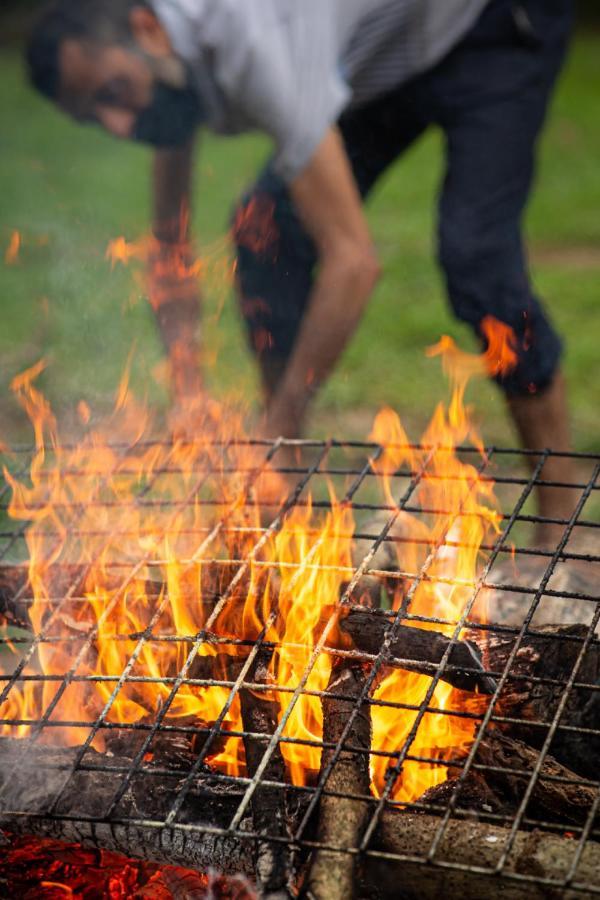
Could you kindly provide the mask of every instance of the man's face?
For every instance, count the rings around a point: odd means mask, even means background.
[[[131,40],[123,44],[103,44],[66,38],[61,45],[59,59],[60,75],[59,106],[78,121],[97,123],[117,137],[137,140],[159,147],[180,146],[189,140],[200,118],[200,102],[184,64],[173,52],[167,34],[152,13],[144,8],[133,8],[131,20]]]
[[[134,138],[138,116],[152,104],[155,78],[147,61],[133,50],[116,45],[99,46],[74,40],[65,40],[61,47],[59,60],[61,77],[61,86],[58,102],[60,107],[79,122],[95,122],[119,138]]]

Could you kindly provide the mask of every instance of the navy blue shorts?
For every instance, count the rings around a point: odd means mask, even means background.
[[[526,0],[518,5],[510,0],[492,0],[472,30],[442,62],[431,70],[365,107],[345,113],[338,122],[361,194],[365,199],[381,174],[431,126],[440,126],[445,136],[446,172],[439,200],[438,254],[453,312],[480,334],[481,321],[490,314],[512,327],[517,337],[519,360],[516,370],[500,382],[507,393],[520,394],[544,389],[552,379],[561,357],[561,342],[531,286],[522,239],[522,217],[532,184],[536,143],[544,121],[548,101],[565,54],[572,23],[572,0]],[[286,188],[268,165],[236,211],[234,233],[237,246],[239,296],[251,344],[266,371],[280,372],[290,355],[311,289],[317,256],[312,242],[299,222]]]

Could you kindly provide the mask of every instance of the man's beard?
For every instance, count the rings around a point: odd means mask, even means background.
[[[132,137],[137,141],[159,148],[165,148],[182,146],[190,140],[196,128],[203,118],[202,103],[192,84],[191,74],[186,68],[184,84],[180,86],[172,86],[159,78],[155,78],[152,102],[138,115]]]

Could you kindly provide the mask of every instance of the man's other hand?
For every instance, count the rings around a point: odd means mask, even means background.
[[[198,286],[198,269],[189,240],[189,226],[194,146],[192,141],[183,148],[159,150],[154,154],[153,171],[153,227],[155,240],[148,259],[148,294],[170,365],[172,390],[175,403],[185,408],[187,401],[202,391],[200,352],[198,333],[200,321],[200,300]]]

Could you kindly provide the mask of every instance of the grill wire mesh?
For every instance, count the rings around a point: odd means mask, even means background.
[[[558,688],[559,700],[550,721],[527,722],[544,735],[533,770],[525,773],[527,786],[511,816],[477,810],[477,822],[505,828],[493,866],[466,864],[447,858],[444,840],[451,823],[470,814],[455,791],[433,808],[414,801],[408,811],[425,811],[438,817],[430,844],[414,847],[410,854],[394,854],[376,849],[374,840],[384,809],[407,806],[392,800],[393,788],[407,760],[422,759],[411,751],[418,728],[426,714],[440,711],[431,706],[432,693],[448,664],[448,654],[432,674],[431,688],[418,708],[408,738],[388,754],[386,784],[381,796],[360,796],[370,810],[361,846],[343,848],[348,854],[482,874],[491,873],[511,884],[535,885],[544,889],[600,894],[600,875],[595,884],[578,880],[578,869],[586,844],[599,840],[600,778],[583,780],[596,796],[583,823],[545,821],[529,813],[530,800],[556,734],[575,727],[561,724],[562,713],[572,691],[583,687],[600,700],[600,684],[580,684],[577,676],[585,653],[595,642],[600,613],[600,591],[552,586],[558,566],[595,569],[600,564],[599,455],[571,454],[579,475],[576,483],[544,481],[544,464],[553,452],[534,453],[489,447],[483,455],[472,448],[462,448],[459,455],[477,466],[482,478],[493,478],[502,513],[500,534],[485,546],[485,563],[469,591],[470,598],[456,622],[425,617],[425,622],[454,625],[453,642],[466,627],[491,635],[514,636],[515,643],[503,671],[491,672],[498,688],[484,712],[452,711],[450,715],[473,719],[478,726],[472,747],[451,776],[464,782],[473,766],[485,770],[476,759],[478,746],[490,728],[504,723],[495,702],[510,676],[522,642],[536,630],[535,616],[549,602],[584,611],[585,634],[555,636],[554,640],[578,644],[574,667]],[[0,727],[29,726],[27,745],[43,745],[49,731],[74,726],[85,736],[60,778],[60,788],[43,818],[61,820],[60,801],[75,775],[99,767],[89,749],[99,733],[116,732],[141,734],[129,767],[109,766],[112,783],[118,784],[101,812],[77,816],[80,822],[121,824],[156,832],[209,834],[237,839],[249,847],[260,838],[247,824],[252,799],[265,782],[264,771],[277,746],[291,740],[286,734],[286,722],[321,653],[344,657],[344,651],[328,648],[328,623],[324,623],[304,675],[296,684],[275,686],[289,695],[288,705],[273,736],[255,735],[264,747],[263,761],[252,778],[212,772],[213,781],[231,787],[236,800],[227,828],[181,820],[181,811],[199,773],[205,771],[220,737],[247,737],[224,727],[226,715],[240,689],[265,690],[247,678],[259,650],[272,648],[264,631],[256,642],[238,640],[247,652],[246,662],[235,680],[190,679],[189,672],[204,642],[223,642],[210,629],[233,595],[232,588],[220,595],[202,630],[197,634],[164,633],[159,629],[161,604],[166,603],[166,594],[158,594],[144,633],[126,636],[135,647],[124,669],[109,676],[82,675],[77,671],[96,637],[96,625],[71,640],[70,667],[56,675],[24,674],[41,646],[56,639],[51,630],[52,619],[67,604],[77,603],[77,580],[56,597],[48,597],[44,625],[32,637],[16,631],[1,631],[0,706],[28,679],[52,683],[51,699],[36,719],[1,719]],[[302,449],[302,463],[284,471],[297,484],[281,506],[273,505],[271,521],[262,528],[251,526],[253,549],[244,559],[212,560],[210,545],[229,528],[227,514],[203,533],[185,535],[197,545],[197,553],[180,561],[182,567],[193,566],[199,558],[230,567],[239,582],[252,562],[260,563],[260,551],[293,507],[305,505],[310,490],[313,509],[326,511],[331,504],[325,485],[331,480],[354,513],[357,537],[371,546],[357,569],[343,572],[348,585],[339,603],[351,605],[353,587],[371,568],[376,551],[387,542],[394,542],[392,525],[400,509],[417,517],[437,511],[423,509],[415,499],[429,463],[425,449],[423,467],[416,471],[400,470],[395,477],[396,507],[377,501],[372,463],[383,448],[368,442],[307,441],[250,442],[263,453],[263,465],[278,466],[278,454],[286,444]],[[194,736],[195,760],[179,778],[171,806],[159,820],[120,815],[120,802],[131,784],[151,780],[170,774],[148,764],[148,756],[160,734]],[[156,675],[141,672],[138,663],[145,644],[173,641],[185,649],[185,661],[176,675],[164,680],[170,692],[150,722],[114,724],[109,712],[124,685],[156,679]],[[561,879],[546,878],[533,871],[509,871],[506,865],[519,833],[536,828],[547,834],[568,835],[572,846],[571,866]],[[183,684],[199,690],[219,684],[228,690],[227,701],[215,723],[177,723],[167,714]],[[92,721],[62,721],[54,715],[62,695],[80,682],[104,681],[108,699],[101,714]],[[302,795],[307,809],[291,838],[272,835],[273,843],[288,842],[295,849],[311,850],[320,845],[308,823],[327,787],[327,770],[305,787],[268,782],[269,787]],[[26,565],[25,524],[8,519],[9,483],[0,488],[0,566]],[[577,492],[578,500],[570,519],[543,520],[531,512],[533,493],[537,484]],[[517,625],[491,620],[485,625],[470,619],[471,608],[481,593],[493,589],[514,600],[521,619]],[[402,622],[411,622],[410,594],[426,578],[433,559],[452,539],[446,534],[417,571],[396,573],[410,585],[408,599],[398,612],[387,611],[390,637]],[[339,756],[362,699],[376,706],[370,691],[385,663],[384,654],[363,656],[367,687],[349,714],[344,736],[333,749],[333,764]],[[186,475],[187,493],[171,503],[174,515],[189,504],[220,504],[203,493],[212,471],[200,467]],[[142,558],[115,564],[122,593],[139,573],[162,567],[162,560]],[[135,502],[142,507],[167,503],[156,490],[159,480],[173,475],[166,466],[141,487]],[[531,549],[532,530],[542,522],[560,527],[561,536],[553,549]],[[8,797],[0,798],[0,816],[6,828],[17,819],[33,821],[37,814]],[[536,560],[539,572],[535,582],[520,579],[519,568],[526,560]],[[31,453],[21,448],[12,458],[21,473],[30,471]],[[13,600],[26,609],[33,601],[26,580]],[[377,534],[362,527],[374,514],[384,515],[385,524]],[[582,728],[582,739],[600,738],[600,732]],[[411,710],[410,705],[387,701],[388,707]],[[259,470],[246,472],[249,486]],[[346,651],[346,656],[361,657],[357,651]]]

